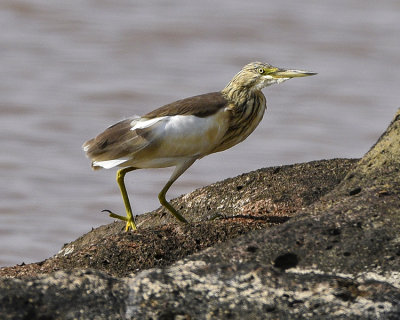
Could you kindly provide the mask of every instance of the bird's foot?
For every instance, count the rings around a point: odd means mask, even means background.
[[[128,229],[137,230],[136,224],[134,220],[133,216],[129,217],[116,214],[109,210],[105,209],[106,210],[102,210],[102,212],[106,212],[110,214],[108,215],[112,218],[118,219],[126,222],[125,232],[130,230]]]

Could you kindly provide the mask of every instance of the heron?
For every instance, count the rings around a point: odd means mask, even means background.
[[[105,169],[118,168],[116,178],[125,206],[126,216],[119,215],[108,210],[110,217],[126,221],[125,231],[137,229],[124,180],[127,173],[138,169],[175,167],[169,179],[158,195],[159,202],[180,222],[187,223],[186,219],[166,200],[166,194],[170,187],[195,161],[213,153],[220,152],[230,148],[246,139],[255,129],[262,119],[266,109],[266,99],[261,89],[274,84],[278,84],[292,78],[311,76],[316,72],[279,68],[263,62],[251,62],[243,67],[221,91],[203,94],[176,101],[163,106],[142,116],[133,116],[125,119],[109,127],[103,132],[83,144],[83,149],[90,160],[93,169]]]

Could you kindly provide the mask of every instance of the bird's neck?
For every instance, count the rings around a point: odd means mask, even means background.
[[[255,87],[250,88],[246,86],[239,86],[236,84],[232,82],[230,82],[221,92],[227,100],[233,103],[237,106],[240,107],[244,107],[247,103],[249,101],[260,95],[263,96],[263,94],[260,89],[253,88]]]

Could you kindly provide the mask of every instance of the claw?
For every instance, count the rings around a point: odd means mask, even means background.
[[[126,222],[126,224],[125,231],[129,231],[130,227],[133,230],[137,230],[136,225],[133,219],[129,219],[128,217],[119,215],[114,213],[111,211],[107,209],[105,209],[100,212],[106,212],[110,214],[108,215],[112,218],[118,219]]]
[[[129,228],[133,229],[131,230],[136,230],[136,228],[137,230],[136,225],[134,221],[127,221],[125,229],[126,232],[129,231]]]
[[[103,210],[100,212],[105,212],[109,213],[109,215],[110,217],[125,221],[128,221],[128,218],[127,217],[116,214],[111,211],[107,209]]]

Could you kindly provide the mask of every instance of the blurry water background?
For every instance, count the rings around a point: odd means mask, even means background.
[[[318,72],[318,76],[291,80],[281,85],[264,89],[269,107],[262,123],[246,142],[229,150],[198,161],[172,188],[167,195],[171,198],[222,179],[260,168],[334,157],[361,157],[385,130],[400,103],[400,2],[396,0],[381,1],[355,0],[322,1],[314,0],[297,1],[235,0],[212,1],[156,0],[91,0],[69,1],[27,0],[2,0],[0,4],[0,244],[0,266],[39,261],[56,253],[63,245],[95,227],[111,222],[107,215],[99,213],[103,208],[125,213],[115,179],[115,170],[92,172],[81,148],[82,143],[118,120],[134,114],[140,115],[162,105],[185,97],[222,89],[238,70],[247,62],[259,60],[279,66],[303,69]],[[135,213],[147,212],[158,207],[157,195],[171,173],[171,168],[136,171],[126,177]]]

